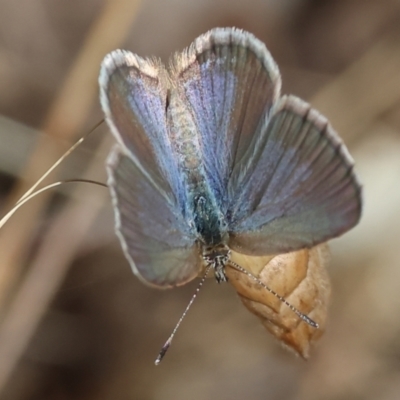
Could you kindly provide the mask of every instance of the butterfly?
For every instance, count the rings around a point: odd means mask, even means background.
[[[182,285],[196,278],[206,265],[213,268],[217,282],[226,281],[225,267],[230,264],[230,251],[255,256],[280,254],[314,246],[344,233],[356,225],[360,218],[362,205],[361,187],[353,170],[353,161],[342,141],[324,116],[298,97],[280,94],[281,78],[278,67],[264,44],[250,33],[234,28],[215,28],[200,36],[185,50],[172,56],[167,66],[155,58],[143,58],[126,50],[116,50],[104,57],[99,78],[101,104],[108,125],[117,142],[107,160],[108,183],[113,201],[117,234],[133,272],[146,284],[161,288],[168,288]]]

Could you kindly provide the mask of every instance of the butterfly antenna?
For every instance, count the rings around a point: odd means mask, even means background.
[[[107,187],[107,185],[101,182],[96,181],[92,180],[82,179],[73,179],[69,180],[59,181],[48,185],[34,192],[32,192],[28,195],[24,195],[15,205],[0,221],[0,230],[4,225],[15,212],[22,206],[30,200],[40,194],[46,191],[54,188],[61,185],[71,183],[85,183],[92,184],[104,187]]]
[[[277,298],[294,312],[298,317],[311,326],[315,328],[319,328],[319,325],[313,320],[306,315],[301,312],[291,304],[283,297],[281,296],[272,289],[266,285],[259,279],[244,268],[239,265],[231,260],[230,259],[228,265],[243,273],[256,282]]]
[[[197,296],[200,290],[203,285],[208,274],[213,264],[209,264],[206,268],[205,272],[201,280],[192,297],[183,313],[171,334],[161,349],[155,361],[155,365],[159,365],[166,353],[169,348],[176,333],[179,327],[189,310]]]

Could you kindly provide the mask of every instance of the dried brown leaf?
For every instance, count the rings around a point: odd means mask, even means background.
[[[248,270],[265,284],[280,295],[301,312],[307,315],[319,324],[319,329],[314,328],[303,321],[288,307],[275,296],[262,287],[254,280],[234,268],[227,268],[226,273],[230,282],[235,289],[246,308],[260,319],[265,328],[283,344],[293,350],[305,359],[309,358],[311,346],[321,337],[325,330],[327,319],[327,311],[331,290],[326,268],[329,258],[329,251],[326,243],[312,248],[275,256],[254,257],[232,252],[232,260]]]

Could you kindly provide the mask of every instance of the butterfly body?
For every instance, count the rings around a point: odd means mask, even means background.
[[[308,104],[294,96],[280,96],[280,72],[265,46],[251,34],[232,28],[216,28],[196,39],[190,47],[173,57],[167,67],[155,59],[144,59],[130,52],[117,50],[109,54],[103,62],[100,77],[101,102],[106,119],[118,142],[108,158],[108,181],[113,200],[116,219],[116,230],[125,253],[135,274],[147,284],[165,288],[184,284],[197,276],[206,263],[213,265],[218,282],[226,280],[224,269],[229,260],[229,250],[251,255],[279,254],[313,246],[345,232],[358,222],[361,210],[361,189],[353,171],[353,162],[342,142],[327,120]]]
[[[192,115],[188,113],[184,103],[178,96],[179,91],[175,89],[170,96],[169,101],[169,106],[166,111],[166,118],[168,122],[168,135],[177,163],[177,169],[180,173],[182,184],[182,188],[187,207],[187,214],[186,218],[188,222],[196,232],[200,240],[207,245],[219,243],[222,239],[223,233],[220,229],[227,224],[224,221],[224,217],[219,209],[214,191],[209,182],[206,174],[202,154],[202,145],[199,140],[198,130]]]
[[[227,281],[224,269],[229,257],[229,250],[226,244],[228,236],[226,218],[219,206],[216,194],[208,179],[205,169],[202,144],[199,140],[198,128],[192,116],[188,111],[179,95],[179,87],[169,91],[166,113],[166,118],[168,122],[168,135],[174,156],[177,161],[177,169],[181,172],[182,188],[187,205],[186,218],[189,228],[193,230],[197,243],[200,248],[199,255],[206,264],[211,264],[215,272],[215,276],[218,282]]]

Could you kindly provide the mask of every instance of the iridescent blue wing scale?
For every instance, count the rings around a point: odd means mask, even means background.
[[[126,149],[132,159],[148,178],[153,181],[162,190],[168,193],[171,199],[175,196],[174,200],[185,213],[185,199],[177,164],[172,152],[166,122],[167,94],[169,87],[169,82],[165,68],[159,60],[153,59],[144,59],[130,52],[122,50],[115,50],[106,56],[103,61],[99,79],[101,104],[108,124],[117,141]]]
[[[337,236],[354,226],[359,220],[361,209],[360,187],[352,171],[353,163],[340,139],[324,118],[306,103],[292,96],[279,99],[281,81],[278,68],[264,45],[251,34],[235,29],[217,28],[201,36],[184,52],[175,56],[172,62],[171,75],[196,122],[208,181],[213,189],[220,207],[226,218],[230,237],[229,245],[232,249],[249,254],[276,254],[311,246]]]
[[[194,229],[185,219],[186,206],[185,195],[177,166],[172,153],[166,123],[166,111],[168,84],[165,68],[157,61],[143,59],[129,52],[117,50],[108,55],[103,62],[100,77],[101,104],[108,123],[117,140],[118,144],[109,157],[107,169],[116,218],[116,229],[126,255],[135,274],[148,284],[160,287],[171,287],[183,284],[197,276],[201,265]]]
[[[269,114],[272,105],[279,96],[281,82],[278,68],[263,43],[249,33],[236,29],[217,28],[197,38],[187,50],[174,56],[170,68],[173,81],[180,90],[181,95],[193,116],[197,126],[207,178],[216,195],[221,210],[226,213],[228,202],[228,182],[234,166],[244,157],[250,144],[258,139],[254,134]]]
[[[120,146],[116,145],[108,158],[107,167],[109,177],[108,184],[111,191],[116,217],[116,230],[121,242],[125,254],[135,274],[145,283],[164,288],[177,286],[186,283],[197,276],[201,267],[201,260],[198,247],[185,222],[172,203],[167,201],[160,191],[142,172],[132,160],[130,154],[126,154]]]
[[[305,247],[311,247],[319,243],[340,235],[357,224],[361,213],[361,188],[353,172],[353,162],[341,140],[325,118],[302,100],[293,96],[284,96],[276,104],[266,126],[258,149],[254,149],[248,161],[252,168],[240,167],[236,173],[237,181],[231,181],[231,191],[236,194],[231,200],[230,240],[229,244],[232,249],[251,254],[270,254],[283,253]]]

